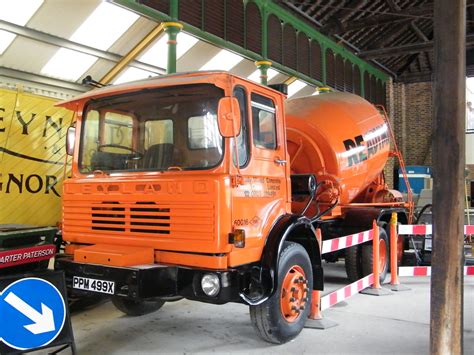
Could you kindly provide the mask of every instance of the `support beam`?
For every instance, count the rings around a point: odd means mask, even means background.
[[[41,75],[26,72],[10,68],[0,67],[0,77],[9,78],[15,80],[19,80],[42,86],[42,85],[47,86],[53,87],[57,89],[63,89],[74,91],[76,94],[85,92],[89,90],[89,88],[85,86],[76,83],[63,80],[59,79],[52,78]]]
[[[1,29],[19,36],[31,39],[32,40],[60,47],[62,47],[82,53],[91,55],[96,57],[114,62],[118,62],[123,58],[120,55],[77,43],[72,41],[27,27],[20,26],[6,21],[0,20],[0,29]],[[129,64],[137,68],[160,74],[164,73],[164,69],[151,65],[150,65],[133,60]]]
[[[430,354],[463,354],[463,276],[464,202],[465,138],[466,80],[465,76],[466,44],[465,36],[466,26],[466,0],[434,0],[434,8],[435,67],[434,72],[434,116],[433,135],[434,139],[433,152],[434,162],[433,166],[434,178],[433,201],[433,244],[431,290]]]
[[[418,17],[431,18],[433,13],[433,4],[427,4],[425,5],[412,7],[404,9],[399,12],[393,11],[388,14],[384,14],[376,15],[366,18],[349,22],[338,28],[333,29],[329,34],[333,35],[362,29],[369,27],[387,24],[395,24],[401,21],[407,21],[415,19]],[[474,2],[473,0],[466,0],[466,6],[473,6]]]
[[[359,57],[366,59],[371,59],[385,57],[406,55],[418,53],[428,51],[433,51],[434,47],[434,41],[428,41],[430,42],[417,43],[409,44],[393,47],[362,51],[359,53]],[[474,34],[466,35],[466,48],[470,48],[474,47]]]
[[[101,84],[107,85],[121,73],[125,68],[128,65],[140,54],[157,38],[163,33],[164,28],[162,24],[159,24],[150,32],[134,47],[103,77],[100,81]]]

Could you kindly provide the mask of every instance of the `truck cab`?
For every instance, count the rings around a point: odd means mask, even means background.
[[[212,303],[240,302],[251,305],[255,325],[261,334],[266,334],[256,317],[263,307],[280,307],[279,316],[289,324],[265,340],[279,343],[287,341],[298,334],[308,314],[312,287],[322,288],[319,246],[313,228],[308,218],[291,212],[291,183],[285,131],[284,94],[224,72],[199,72],[173,75],[95,90],[59,105],[75,111],[77,121],[68,133],[68,149],[72,157],[72,176],[64,182],[63,213],[63,237],[66,244],[66,255],[57,258],[56,267],[64,270],[70,289],[81,292],[98,292],[110,294],[118,308],[132,315],[145,313],[147,301],[158,308],[166,301],[182,297]],[[283,294],[286,301],[276,306],[271,303]],[[295,280],[301,280],[296,291],[289,291]],[[279,265],[289,257],[289,265],[284,271]],[[303,252],[303,262],[292,262],[295,253],[297,260]]]

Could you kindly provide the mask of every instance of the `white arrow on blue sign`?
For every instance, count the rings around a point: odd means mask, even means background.
[[[66,317],[66,308],[64,300],[58,289],[48,281],[38,278],[31,277],[18,280],[9,285],[1,292],[0,303],[0,340],[10,347],[19,350],[24,350],[33,349],[45,346],[52,342],[60,333],[63,328]]]

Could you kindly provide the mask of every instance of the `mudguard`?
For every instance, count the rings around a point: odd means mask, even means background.
[[[255,297],[250,297],[242,292],[240,295],[246,303],[253,305],[257,305],[262,303],[272,296],[274,292],[278,289],[278,266],[280,254],[285,241],[292,241],[301,244],[307,251],[311,261],[313,270],[313,289],[318,290],[323,290],[323,272],[321,262],[320,248],[316,237],[316,233],[309,219],[303,216],[290,214],[285,214],[278,219],[272,228],[266,240],[262,255],[259,271],[259,278],[252,280],[259,284],[260,294]],[[299,234],[295,234],[300,229]]]

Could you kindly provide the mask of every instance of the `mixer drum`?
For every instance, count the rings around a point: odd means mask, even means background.
[[[286,109],[287,141],[291,164],[290,168],[292,174],[315,174],[318,181],[324,184],[318,191],[318,201],[329,203],[338,199],[339,203],[344,204],[355,202],[366,202],[366,196],[378,185],[372,183],[380,177],[388,157],[390,148],[389,131],[383,117],[373,105],[359,96],[347,93],[336,92],[294,99],[287,100]]]

